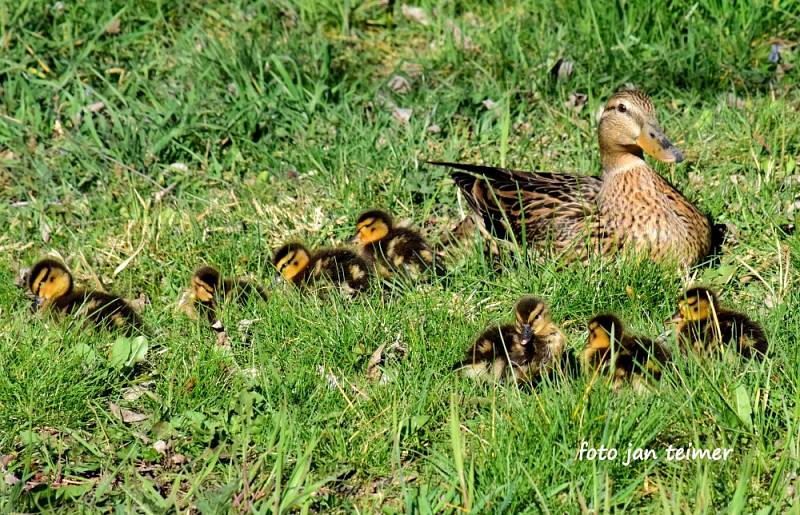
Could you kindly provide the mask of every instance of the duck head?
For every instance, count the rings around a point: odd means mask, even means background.
[[[392,228],[393,223],[392,218],[388,213],[380,210],[372,210],[362,213],[358,218],[356,224],[356,233],[353,239],[353,243],[360,245],[367,245],[386,238]]]
[[[522,345],[526,345],[532,340],[534,336],[542,334],[550,321],[550,315],[546,304],[541,300],[535,297],[529,296],[524,296],[518,300],[515,306],[515,322],[517,333],[521,335]]]
[[[639,90],[627,89],[616,92],[608,101],[601,116],[598,131],[600,149],[604,158],[621,154],[631,154],[641,157],[643,152],[660,161],[668,163],[680,163],[685,157],[669,140],[658,122],[653,104],[649,97]]]
[[[307,268],[311,260],[310,253],[306,247],[299,243],[294,242],[286,244],[278,249],[275,253],[272,262],[277,272],[276,280],[282,277],[287,281],[292,282]]]
[[[73,288],[73,279],[71,274],[63,263],[52,259],[43,259],[35,264],[31,268],[28,278],[28,288],[35,298],[33,307],[34,311],[51,302],[72,292]]]
[[[693,287],[686,291],[681,298],[678,299],[678,308],[671,321],[674,322],[699,322],[707,320],[715,313],[719,310],[719,306],[717,297],[715,293],[707,288],[699,287]]]

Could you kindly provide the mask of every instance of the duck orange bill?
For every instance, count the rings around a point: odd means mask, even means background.
[[[684,157],[680,150],[672,144],[664,134],[660,127],[651,125],[646,125],[637,139],[637,143],[642,150],[654,158],[667,163],[679,163],[683,161]]]

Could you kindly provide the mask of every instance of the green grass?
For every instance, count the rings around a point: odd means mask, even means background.
[[[800,239],[794,231],[800,187],[797,165],[800,148],[798,67],[778,70],[768,59],[771,43],[783,42],[782,65],[799,65],[800,11],[796,2],[536,2],[420,2],[431,23],[423,25],[403,17],[400,3],[312,1],[215,2],[86,2],[26,1],[0,6],[0,309],[0,455],[10,455],[0,486],[0,510],[274,511],[545,512],[610,511],[743,512],[798,510],[800,335]],[[210,330],[175,313],[175,302],[198,263],[213,263],[228,272],[270,279],[269,251],[291,237],[326,245],[350,238],[358,211],[380,205],[438,238],[466,209],[444,170],[423,165],[424,159],[452,159],[593,174],[599,170],[594,113],[614,89],[631,82],[653,95],[664,130],[689,156],[682,166],[656,168],[719,223],[727,223],[735,235],[717,263],[689,274],[623,259],[566,267],[507,256],[501,274],[479,252],[480,242],[449,259],[450,282],[389,293],[378,288],[353,303],[276,291],[268,303],[226,309],[225,320],[257,319],[248,343],[234,329],[230,353],[216,347]],[[679,291],[691,281],[722,288],[724,301],[764,323],[773,350],[764,362],[677,360],[654,395],[615,392],[587,378],[542,386],[533,392],[475,385],[449,374],[449,367],[484,326],[509,317],[516,296],[531,292],[547,298],[574,351],[583,344],[585,320],[598,311],[617,311],[637,332],[658,335]],[[142,314],[151,331],[147,358],[130,370],[109,360],[115,337],[74,323],[34,318],[23,292],[13,286],[16,270],[52,250],[67,258],[81,282],[96,287],[100,278],[114,291],[133,298],[144,292],[153,303]],[[575,459],[582,440],[593,446],[655,448],[663,459],[631,465]],[[364,372],[373,349],[396,340],[409,350],[387,385],[369,384]],[[665,448],[688,445],[734,449],[729,461],[667,462]],[[561,57],[575,61],[573,76],[555,83],[548,71]],[[110,402],[150,418],[126,424],[111,413]],[[411,91],[400,95],[386,86],[395,73],[410,78]],[[572,92],[587,93],[589,102],[579,114],[564,105]],[[391,104],[414,110],[407,126],[394,119]],[[462,49],[451,28],[453,22],[477,49]],[[160,439],[170,447],[163,456],[153,446]]]

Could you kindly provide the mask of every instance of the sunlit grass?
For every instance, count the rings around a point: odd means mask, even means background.
[[[800,11],[794,3],[657,3],[421,2],[427,25],[404,15],[402,4],[375,2],[138,3],[29,2],[0,11],[0,224],[0,440],[2,511],[43,509],[224,511],[238,510],[551,512],[617,510],[750,512],[771,504],[787,511],[798,507],[798,273],[800,240],[793,231],[798,210],[800,137],[797,45]],[[689,158],[683,165],[655,167],[718,223],[727,224],[730,237],[719,261],[686,274],[624,259],[565,267],[509,254],[498,271],[482,254],[480,240],[451,255],[447,281],[412,288],[375,288],[362,299],[318,298],[276,288],[268,302],[226,307],[223,317],[230,329],[231,350],[219,348],[211,331],[174,310],[193,268],[202,263],[269,282],[271,250],[290,238],[328,246],[350,239],[356,214],[369,207],[385,207],[438,240],[466,211],[445,169],[424,165],[426,159],[457,160],[590,174],[599,171],[595,114],[609,94],[626,82],[652,93],[664,129]],[[510,318],[515,298],[529,292],[547,299],[574,352],[583,344],[586,320],[598,311],[616,311],[636,333],[658,336],[680,290],[693,281],[721,289],[723,301],[762,322],[770,339],[771,355],[761,363],[677,357],[654,394],[641,396],[586,377],[546,383],[532,392],[471,384],[448,373],[451,365],[485,325]],[[65,257],[81,283],[151,300],[143,315],[150,331],[147,359],[133,367],[114,368],[109,361],[115,336],[32,315],[22,290],[13,287],[16,271],[49,251]],[[728,461],[646,461],[622,465],[628,446],[664,450],[687,445],[734,449]],[[364,375],[371,353],[382,343],[396,343],[409,350],[386,384],[371,384]],[[602,462],[576,459],[582,441],[620,449],[620,460]],[[573,75],[559,82],[549,71],[560,57],[575,62]],[[111,412],[111,403],[149,418],[126,424]],[[576,112],[567,103],[573,91],[588,94],[588,104]],[[388,81],[397,74],[408,80],[408,92],[393,91]],[[253,320],[249,336],[235,330],[241,319]],[[780,44],[780,64],[769,61],[772,44]]]

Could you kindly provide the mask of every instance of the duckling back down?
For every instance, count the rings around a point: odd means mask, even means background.
[[[308,267],[310,271],[307,280],[313,282],[325,280],[337,286],[345,293],[351,295],[365,291],[369,287],[370,279],[370,271],[367,262],[354,252],[347,249],[324,249],[315,253],[312,257]]]

